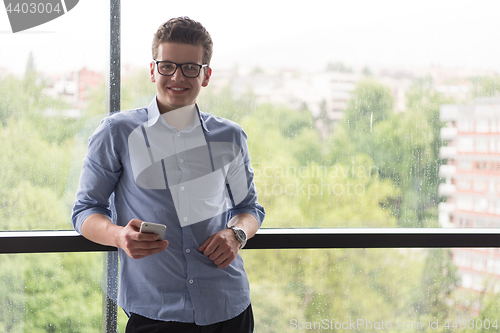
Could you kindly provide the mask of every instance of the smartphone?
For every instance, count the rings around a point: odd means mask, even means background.
[[[142,222],[140,229],[141,234],[142,233],[153,233],[157,235],[158,235],[158,239],[159,241],[164,239],[164,237],[166,230],[166,226],[162,224],[160,224],[149,222]]]

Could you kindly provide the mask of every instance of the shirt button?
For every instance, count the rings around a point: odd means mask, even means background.
[[[181,191],[184,191],[184,187],[181,187]]]
[[[180,163],[183,163],[185,161],[182,159],[180,159]]]
[[[187,217],[183,217],[185,218],[182,220],[187,221],[188,220]]]
[[[190,249],[186,249],[186,253],[190,253]]]
[[[194,282],[193,278],[192,280],[191,278],[188,282],[190,283],[188,284],[193,284]]]
[[[181,133],[177,133],[177,136],[180,137],[181,135]]]

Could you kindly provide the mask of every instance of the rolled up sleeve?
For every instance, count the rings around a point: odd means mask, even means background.
[[[254,181],[254,173],[250,161],[247,142],[247,135],[241,128],[239,144],[241,151],[241,155],[237,157],[229,169],[227,175],[228,187],[234,206],[229,211],[228,221],[233,217],[240,214],[245,213],[253,215],[259,223],[259,229],[262,224],[265,216],[265,211],[262,205],[259,204],[257,198],[257,193]],[[244,182],[246,177],[246,196],[241,194],[241,185],[242,179]]]
[[[117,148],[113,139],[113,133],[110,118],[105,118],[90,138],[80,177],[79,186],[72,214],[72,222],[76,231],[81,234],[81,227],[86,218],[94,214],[102,214],[109,217],[112,221],[112,211],[110,203],[110,198],[120,177],[122,170],[122,166]]]

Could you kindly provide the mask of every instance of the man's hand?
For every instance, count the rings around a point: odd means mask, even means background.
[[[139,233],[142,220],[134,219],[130,220],[127,226],[123,227],[112,223],[109,218],[101,214],[93,214],[86,219],[83,223],[81,230],[83,236],[88,239],[99,244],[117,247],[125,251],[127,255],[134,259],[138,259],[164,251],[168,246],[168,241],[157,241],[158,236],[154,234]]]
[[[142,233],[139,232],[142,221],[137,219],[132,219],[121,231],[118,235],[116,242],[118,247],[125,251],[127,255],[134,259],[140,259],[150,255],[164,251],[168,246],[168,241],[165,240],[161,241],[157,241],[158,237],[156,234]]]
[[[236,238],[232,229],[224,229],[212,235],[203,243],[199,249],[204,255],[209,257],[219,268],[226,268],[236,257],[240,248],[241,244]]]

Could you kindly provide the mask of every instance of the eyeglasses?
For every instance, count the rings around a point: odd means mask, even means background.
[[[178,64],[173,62],[167,61],[155,61],[156,65],[157,65],[158,73],[165,76],[173,76],[179,66],[183,75],[188,78],[195,78],[199,76],[201,69],[209,66],[206,64],[202,65],[191,63],[186,63]]]

